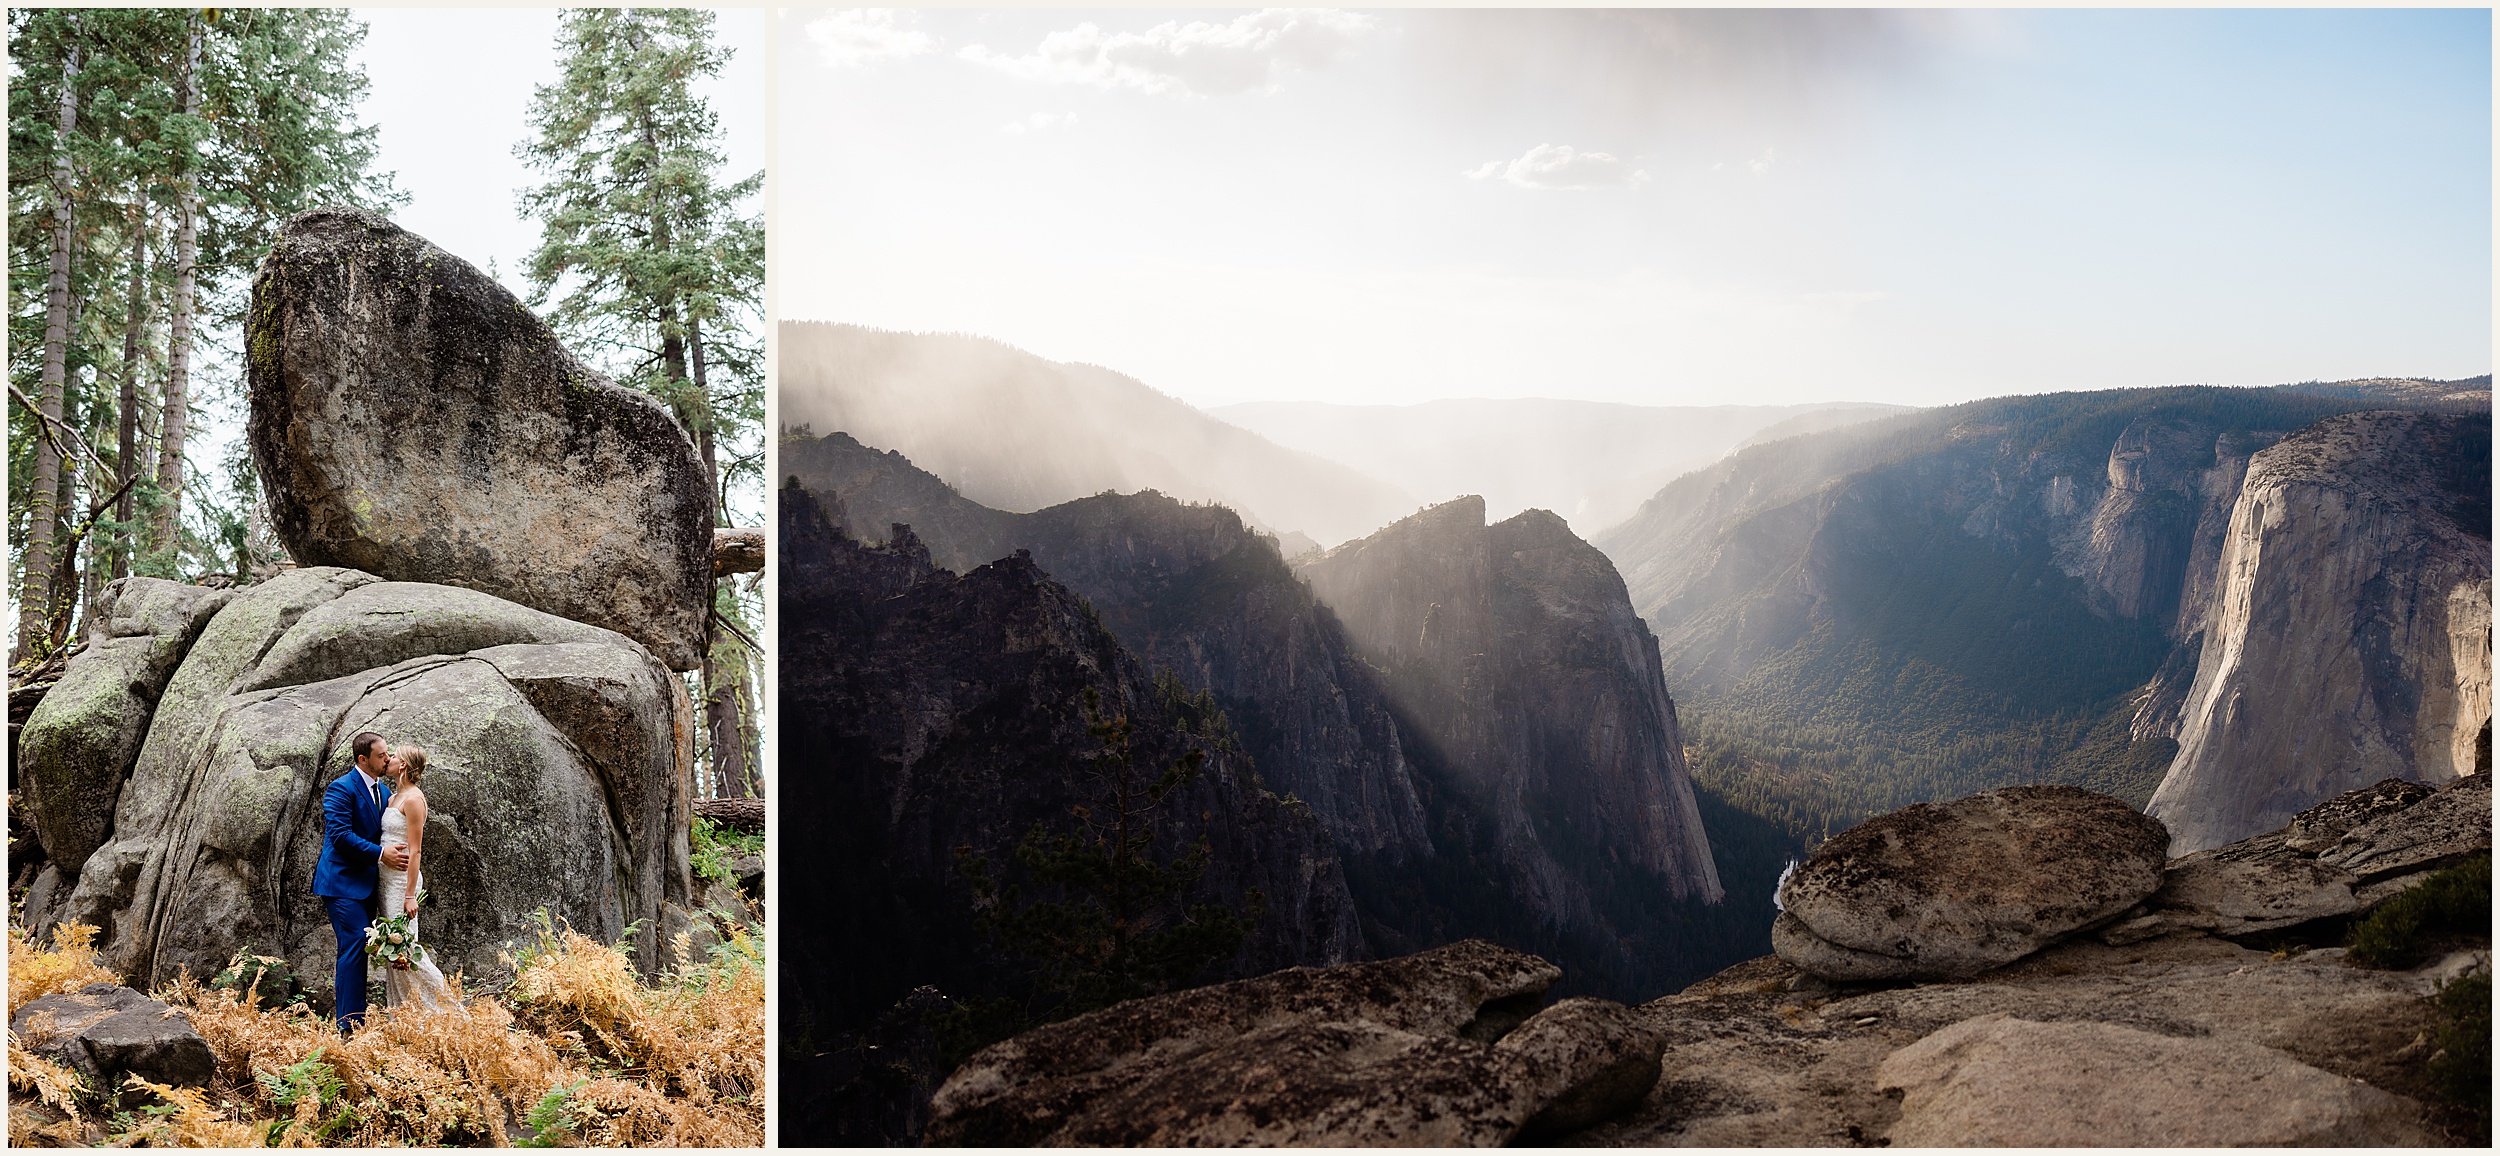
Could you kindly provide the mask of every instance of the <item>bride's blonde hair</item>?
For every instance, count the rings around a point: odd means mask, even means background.
[[[415,785],[421,781],[427,767],[428,753],[424,747],[413,744],[407,744],[399,748],[395,753],[405,764],[404,777],[406,784]]]

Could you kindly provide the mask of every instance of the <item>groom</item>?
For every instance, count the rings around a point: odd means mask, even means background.
[[[335,976],[337,1023],[343,1035],[361,1023],[366,1009],[366,930],[375,916],[379,863],[386,862],[396,870],[405,870],[409,856],[403,843],[380,846],[382,813],[391,792],[383,780],[390,754],[382,735],[369,731],[357,734],[352,741],[354,769],[328,784],[323,797],[324,838],[314,877],[314,894],[323,899],[337,939],[338,953]]]

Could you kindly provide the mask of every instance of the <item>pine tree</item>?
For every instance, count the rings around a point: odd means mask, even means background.
[[[11,9],[10,14],[10,314],[10,515],[17,555],[18,661],[41,658],[50,642],[69,638],[77,611],[110,577],[135,572],[195,578],[231,557],[226,526],[251,522],[249,489],[216,490],[188,461],[202,361],[229,347],[243,307],[240,289],[285,217],[320,203],[349,202],[382,209],[399,200],[387,176],[373,176],[374,131],[354,121],[366,82],[352,60],[363,27],[345,11],[297,9]]]
[[[735,211],[761,187],[761,172],[723,184],[717,117],[693,86],[720,73],[729,53],[712,43],[715,14],[699,9],[576,9],[559,16],[560,78],[534,94],[529,123],[535,136],[515,150],[548,181],[521,194],[522,210],[542,222],[542,238],[526,265],[533,300],[577,348],[608,361],[620,381],[660,400],[689,432],[713,484],[716,525],[736,525],[733,494],[761,490],[761,345],[744,324],[760,307],[764,255],[761,220]],[[754,791],[757,734],[752,707],[755,670],[737,636],[752,637],[761,606],[752,585],[715,591],[719,629],[701,675],[711,787],[724,793]]]

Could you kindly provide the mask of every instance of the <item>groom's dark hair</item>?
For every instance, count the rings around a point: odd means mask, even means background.
[[[371,753],[375,745],[384,741],[384,737],[376,732],[366,731],[356,735],[352,741],[352,749],[354,757],[363,758]]]

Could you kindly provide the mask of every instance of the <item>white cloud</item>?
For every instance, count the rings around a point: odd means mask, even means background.
[[[1059,113],[1035,112],[1022,119],[1009,122],[1001,127],[1000,131],[1009,134],[1021,134],[1029,132],[1040,132],[1072,125],[1078,121],[1077,113],[1071,112]]]
[[[1142,33],[1108,33],[1091,22],[1047,35],[1031,53],[1016,57],[975,44],[959,51],[960,58],[1030,80],[1157,93],[1224,95],[1275,88],[1280,71],[1289,66],[1313,70],[1327,65],[1377,23],[1372,17],[1328,10],[1267,9],[1223,24],[1166,22]]]
[[[833,67],[855,67],[889,59],[901,59],[928,53],[939,47],[933,37],[906,24],[893,9],[839,9],[807,24],[806,33],[817,45],[824,62]],[[907,18],[916,23],[916,15]]]
[[[1498,177],[1518,187],[1537,189],[1584,190],[1633,187],[1648,181],[1648,174],[1609,154],[1600,152],[1581,152],[1567,145],[1540,144],[1513,161],[1490,161],[1462,174],[1471,181]]]

